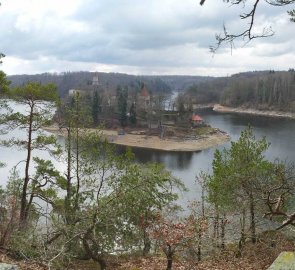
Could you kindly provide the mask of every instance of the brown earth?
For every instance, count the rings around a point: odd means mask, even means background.
[[[201,134],[199,135],[190,129],[186,131],[174,129],[172,132],[170,129],[170,136],[165,136],[162,140],[159,136],[152,134],[150,135],[148,131],[143,129],[140,130],[136,129],[125,129],[125,135],[118,135],[118,130],[102,130],[102,134],[109,140],[109,142],[114,144],[132,147],[153,149],[167,151],[198,151],[210,148],[220,144],[222,144],[230,140],[229,135],[225,133],[218,129],[211,128],[210,132],[206,134]],[[59,129],[57,126],[52,126],[43,128],[48,132],[64,136],[64,131]],[[95,129],[88,129],[91,131],[95,131]]]
[[[214,254],[198,263],[195,259],[183,261],[179,256],[175,256],[173,266],[173,270],[266,270],[273,262],[282,251],[294,251],[294,243],[281,233],[279,232],[264,232],[259,238],[257,244],[252,244],[251,242],[247,242],[242,252],[241,258],[236,255],[237,246],[233,244],[227,246],[223,252],[217,252]],[[145,257],[128,255],[119,257],[113,256],[108,260],[109,270],[162,270],[166,269],[166,260],[164,254],[160,254],[157,256],[151,256]],[[49,269],[33,261],[17,261],[6,255],[0,250],[0,262],[12,263],[18,265],[20,270],[44,270]],[[72,270],[100,270],[97,264],[91,261],[76,261],[66,269]]]

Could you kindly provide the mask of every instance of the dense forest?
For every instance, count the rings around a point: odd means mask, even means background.
[[[80,72],[66,72],[58,74],[59,73],[47,73],[31,75],[13,75],[8,77],[13,87],[23,85],[28,82],[39,82],[43,84],[54,83],[57,87],[59,94],[64,98],[67,94],[69,89],[76,89],[87,88],[87,85],[91,85],[94,76],[98,76],[99,80],[99,85],[104,89],[112,91],[115,91],[118,85],[128,86],[129,88],[133,88],[140,83],[145,83],[150,91],[157,92],[162,92],[181,91],[194,84],[214,79],[213,77],[201,76],[140,76],[117,73],[91,72],[82,71]]]
[[[237,107],[241,106],[251,108],[266,110],[274,109],[276,110],[291,111],[295,111],[295,74],[294,69],[289,69],[289,71],[267,71],[239,73],[231,76],[232,77],[217,78],[208,82],[203,82],[192,86],[188,88],[184,95],[187,101],[198,104],[211,103],[219,103],[226,106]]]

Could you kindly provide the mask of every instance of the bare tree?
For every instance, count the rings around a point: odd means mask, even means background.
[[[273,30],[272,30],[271,26],[266,27],[258,34],[253,34],[253,28],[255,25],[255,18],[258,6],[262,1],[260,0],[251,1],[243,0],[223,0],[223,1],[232,5],[240,5],[243,9],[247,3],[252,2],[250,10],[244,13],[240,14],[240,19],[248,22],[247,27],[242,32],[233,34],[228,32],[227,27],[223,24],[223,33],[219,34],[215,36],[217,42],[215,46],[210,46],[210,51],[214,53],[223,43],[229,43],[231,48],[233,48],[235,39],[242,38],[245,42],[245,43],[249,42],[254,39],[258,38],[262,38],[269,37],[275,34]],[[295,0],[263,0],[268,4],[272,6],[285,6],[290,5],[295,3]],[[291,21],[295,21],[295,10],[292,10],[287,13],[291,16]],[[206,0],[201,0],[200,5],[204,4]]]

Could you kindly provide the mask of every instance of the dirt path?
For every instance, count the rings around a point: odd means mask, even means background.
[[[140,148],[144,148],[160,150],[167,151],[198,151],[210,148],[224,143],[230,140],[230,136],[222,132],[217,132],[217,133],[204,136],[200,136],[199,138],[195,139],[191,139],[169,138],[161,139],[157,136],[151,136],[130,134],[120,135],[117,134],[117,131],[113,130],[103,130],[102,134],[107,137],[110,143],[120,145]],[[64,136],[63,132],[58,129],[58,127],[53,126],[44,128],[48,132]]]

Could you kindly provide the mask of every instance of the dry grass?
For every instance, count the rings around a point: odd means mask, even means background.
[[[241,257],[237,257],[237,248],[233,245],[228,246],[226,251],[215,254],[209,258],[197,264],[194,262],[186,262],[176,259],[174,263],[174,269],[177,270],[235,270],[262,270],[267,269],[282,251],[295,251],[294,243],[286,238],[283,234],[275,232],[264,232],[261,236],[257,243],[254,244],[247,242],[242,253]],[[155,257],[143,258],[141,257],[130,259],[125,262],[121,262],[121,265],[111,269],[118,270],[157,270],[166,269],[166,259],[162,256],[160,257]]]
[[[276,232],[265,232],[260,237],[260,238],[256,244],[254,244],[247,242],[243,250],[241,257],[237,257],[237,250],[236,245],[228,245],[226,250],[223,252],[218,252],[205,260],[199,263],[195,261],[185,261],[180,258],[175,258],[173,266],[174,270],[241,270],[263,270],[267,269],[282,251],[295,251],[294,243],[286,238],[282,233]],[[109,270],[162,270],[166,269],[166,257],[160,255],[147,257],[135,256],[113,257],[108,260]],[[40,264],[30,261],[18,261],[14,260],[2,252],[0,255],[0,262],[3,262],[15,264],[19,266],[20,270],[44,270],[47,268]],[[80,262],[76,261],[69,267],[66,269],[73,270],[100,270],[97,264],[91,261],[84,261]]]

